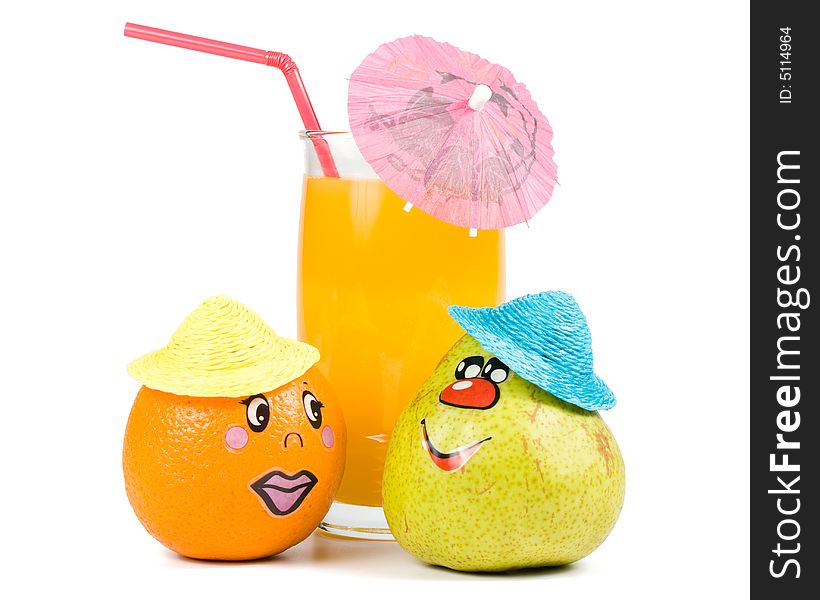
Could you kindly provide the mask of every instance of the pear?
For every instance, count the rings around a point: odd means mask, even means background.
[[[422,561],[463,571],[498,571],[567,564],[583,558],[601,544],[613,528],[623,505],[625,489],[624,461],[614,437],[598,413],[569,404],[518,376],[467,334],[453,346],[398,419],[389,442],[383,480],[383,508],[394,537],[404,549]]]

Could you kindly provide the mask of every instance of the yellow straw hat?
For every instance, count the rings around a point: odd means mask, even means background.
[[[188,316],[165,347],[142,357],[128,365],[128,373],[146,387],[179,395],[206,397],[241,397],[273,390],[299,377],[319,360],[319,351],[311,345],[294,340],[279,337],[258,315],[242,304],[226,296],[214,296],[204,302]]]

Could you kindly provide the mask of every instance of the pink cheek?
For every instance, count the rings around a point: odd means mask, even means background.
[[[332,430],[329,426],[325,426],[321,432],[321,436],[323,444],[328,448],[333,447],[335,440],[334,434]]]
[[[224,441],[227,447],[232,450],[240,450],[246,446],[249,438],[247,431],[242,426],[232,426],[225,432]]]

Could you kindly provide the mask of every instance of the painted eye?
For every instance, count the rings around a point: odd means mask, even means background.
[[[465,379],[478,377],[481,373],[481,369],[484,363],[484,358],[480,356],[472,356],[463,359],[458,365],[455,371],[455,375],[456,379]]]
[[[503,383],[508,378],[510,370],[506,365],[497,358],[493,357],[488,360],[483,372],[483,377],[497,384]]]
[[[303,394],[303,404],[306,415],[311,425],[315,429],[319,429],[322,423],[322,414],[321,409],[325,406],[309,391],[305,391]]]
[[[259,394],[250,397],[242,401],[246,408],[246,416],[248,425],[253,432],[261,432],[267,427],[270,417],[270,409],[267,398],[263,395]]]

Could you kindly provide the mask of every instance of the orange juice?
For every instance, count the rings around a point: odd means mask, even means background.
[[[336,499],[342,503],[381,507],[381,481],[386,445],[396,417],[463,331],[447,313],[448,305],[493,306],[504,300],[503,232],[485,230],[470,238],[467,229],[446,224],[417,209],[405,213],[403,201],[378,179],[305,177],[300,242],[298,322],[300,338],[318,347],[322,357],[317,367],[330,382],[343,408],[348,430],[348,452],[345,474]]]

